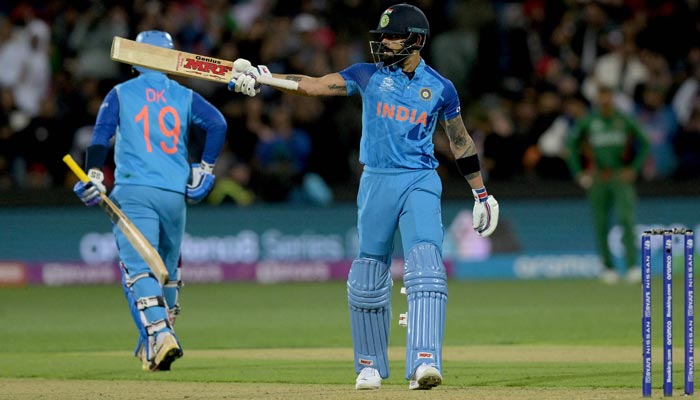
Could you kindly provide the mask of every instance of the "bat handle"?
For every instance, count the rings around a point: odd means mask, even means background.
[[[63,157],[63,161],[81,181],[86,183],[90,181],[89,177],[87,175],[79,165],[75,161],[69,153]]]

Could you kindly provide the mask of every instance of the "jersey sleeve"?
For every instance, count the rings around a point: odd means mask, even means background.
[[[105,96],[98,112],[90,144],[86,150],[85,161],[85,170],[95,168],[101,169],[105,164],[109,150],[111,138],[115,135],[118,124],[120,109],[117,88],[112,88],[109,93]]]
[[[114,135],[119,122],[119,114],[120,110],[118,94],[116,88],[112,88],[104,99],[100,107],[96,120],[90,145],[102,145],[108,147],[110,140]]]
[[[447,121],[452,119],[460,115],[461,110],[459,98],[458,94],[452,82],[446,79],[442,82],[444,82],[444,89],[443,96],[445,104],[441,113],[443,120]]]
[[[202,160],[210,164],[214,164],[222,149],[226,136],[227,124],[225,119],[221,112],[209,102],[193,90],[192,95],[192,123],[206,132],[205,144],[202,156]]]
[[[348,96],[364,91],[371,77],[377,70],[376,66],[374,64],[366,63],[357,63],[359,64],[354,64],[339,72],[339,73],[346,82]]]

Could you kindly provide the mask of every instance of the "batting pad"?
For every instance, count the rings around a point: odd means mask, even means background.
[[[134,353],[135,357],[140,350],[148,341],[146,328],[141,319],[140,312],[137,307],[137,302],[129,286],[127,286],[126,279],[126,272],[120,262],[120,266],[122,270],[122,288],[130,310],[131,315],[139,333],[139,338]],[[150,358],[149,346],[146,346],[146,356],[149,360]]]
[[[170,276],[170,281],[163,286],[163,294],[167,305],[169,306],[168,311],[168,316],[171,328],[174,328],[174,323],[176,318],[180,313],[181,309],[179,303],[179,294],[182,287],[183,286],[181,270],[182,270],[181,263],[182,258],[180,257],[176,269],[168,271]]]
[[[358,374],[364,367],[372,367],[378,370],[381,377],[385,379],[389,377],[388,351],[387,352],[391,314],[391,294],[392,282],[389,267],[385,264],[375,260],[366,258],[362,258],[354,261],[349,272],[347,284],[348,300],[355,361],[355,370]]]
[[[404,280],[408,301],[407,325],[406,368],[406,379],[410,379],[419,365],[423,363],[432,364],[442,371],[442,346],[446,314],[447,290],[447,278],[444,265],[438,249],[434,244],[422,243],[411,249],[406,260],[404,275]]]
[[[136,355],[144,343],[147,343],[146,350],[146,356],[149,360],[153,353],[153,347],[155,334],[163,330],[171,331],[170,325],[168,321],[167,305],[163,296],[163,289],[152,274],[146,273],[134,276],[130,276],[126,264],[120,263],[122,275],[122,287],[133,319],[139,333],[139,337],[135,352]]]

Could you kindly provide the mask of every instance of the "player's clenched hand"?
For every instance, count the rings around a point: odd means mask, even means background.
[[[593,177],[591,173],[587,172],[582,172],[578,174],[577,174],[576,178],[575,178],[578,185],[582,188],[587,190],[588,189],[592,186],[593,182]]]
[[[190,204],[198,203],[206,197],[212,189],[214,185],[215,177],[212,172],[214,165],[206,163],[202,161],[202,163],[191,164],[191,176],[187,186],[186,194],[187,202]]]
[[[248,96],[253,97],[260,92],[260,86],[257,82],[257,78],[252,74],[243,74],[232,78],[228,85],[229,90],[235,91],[237,93],[241,93]]]
[[[265,65],[253,66],[248,60],[239,58],[234,63],[234,75],[228,84],[228,89],[248,96],[252,97],[260,92],[261,85],[258,81],[259,76],[272,76],[269,70]]]
[[[80,181],[74,186],[73,191],[85,205],[91,207],[97,205],[101,200],[100,193],[105,193],[106,189],[103,183],[104,176],[102,172],[98,169],[93,168],[88,171],[89,182],[84,182]]]
[[[473,219],[473,227],[477,234],[483,237],[487,237],[491,235],[497,227],[499,216],[499,205],[497,201],[493,196],[489,195],[481,198],[474,190],[475,200],[472,217]]]

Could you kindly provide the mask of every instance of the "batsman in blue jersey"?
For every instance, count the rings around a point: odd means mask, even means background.
[[[105,192],[102,169],[108,155],[111,141],[114,137],[114,161],[116,166],[114,184],[110,197],[156,249],[168,270],[171,280],[163,287],[140,256],[118,228],[113,229],[119,253],[123,289],[139,334],[135,355],[140,359],[144,370],[169,370],[172,362],[183,355],[182,349],[172,326],[179,311],[178,295],[181,287],[180,254],[186,219],[186,202],[195,203],[204,199],[214,185],[213,167],[224,144],[227,126],[223,115],[202,96],[172,80],[162,73],[140,67],[133,67],[140,75],[113,87],[103,101],[97,117],[91,142],[86,153],[85,168],[90,178],[90,183],[78,182],[73,190],[87,206],[94,206],[100,202],[99,192]],[[188,153],[189,131],[193,123],[207,133],[201,162],[190,165]],[[145,31],[138,34],[135,41],[173,49],[172,37],[163,31]]]
[[[347,284],[357,389],[378,389],[390,373],[387,351],[390,325],[392,280],[390,270],[394,233],[399,228],[405,257],[404,282],[408,297],[406,361],[405,377],[409,382],[409,389],[430,389],[442,383],[442,348],[447,302],[447,278],[442,258],[442,249],[444,230],[441,219],[441,181],[437,173],[432,137],[438,122],[447,134],[458,167],[472,188],[475,200],[473,211],[473,227],[481,236],[489,236],[497,226],[499,210],[497,201],[487,193],[481,175],[475,145],[461,120],[459,99],[453,84],[425,63],[419,54],[429,36],[429,23],[421,10],[409,4],[398,4],[382,12],[377,30],[370,31],[379,38],[369,43],[375,63],[354,64],[342,71],[318,78],[296,75],[271,75],[299,82],[299,90],[287,92],[310,96],[345,96],[360,94],[363,102],[363,127],[360,148],[360,160],[364,167],[357,196],[358,214],[359,252],[350,269]],[[253,67],[247,60],[239,59],[234,64],[237,75],[229,84],[229,89],[252,97],[259,91],[258,76],[270,74],[266,68]]]

